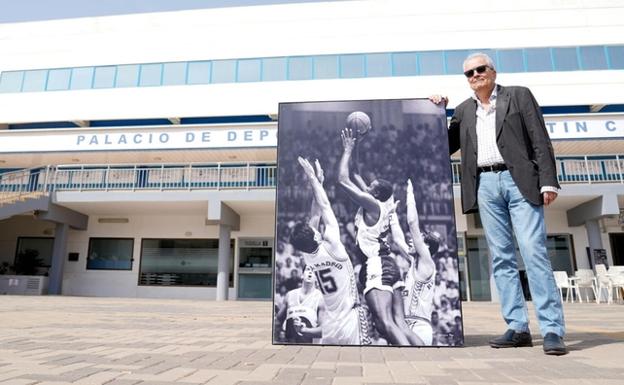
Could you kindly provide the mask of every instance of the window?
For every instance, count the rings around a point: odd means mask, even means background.
[[[501,72],[506,72],[510,73],[517,72],[524,72],[524,64],[523,53],[521,49],[511,49],[509,50],[498,50],[497,54],[498,62],[497,70]]]
[[[267,59],[262,59],[262,81],[279,81],[286,80],[286,75],[287,71],[286,66],[286,58],[271,58]]]
[[[211,62],[205,61],[201,62],[190,62],[188,65],[188,69],[187,80],[188,84],[206,84],[210,82],[211,70]]]
[[[0,92],[20,92],[22,84],[24,73],[23,71],[12,71],[8,72],[2,72],[0,79]]]
[[[158,86],[161,84],[162,70],[162,64],[145,64],[140,66],[140,75],[139,86]]]
[[[218,239],[144,239],[142,243],[139,285],[172,286],[216,286],[218,267]],[[230,244],[229,279],[229,286],[233,287],[234,249],[233,240]]]
[[[552,49],[555,67],[556,71],[572,71],[579,70],[576,48],[571,47],[569,48],[554,48]]]
[[[261,65],[261,61],[258,59],[247,59],[238,61],[237,76],[237,82],[252,82],[259,81],[261,72],[260,69]]]
[[[367,76],[372,77],[379,77],[392,76],[392,64],[391,55],[386,53],[381,53],[379,54],[370,54],[366,55],[366,60]]]
[[[116,74],[116,67],[110,66],[105,67],[96,67],[94,73],[93,88],[113,88]]]
[[[174,63],[165,63],[163,66],[163,85],[180,85],[185,84],[186,78],[186,63],[182,62],[176,62]]]
[[[134,240],[131,238],[90,238],[89,243],[89,249],[87,257],[87,270],[132,270]]]
[[[624,46],[610,46],[608,48],[610,64],[610,69],[624,69]]]
[[[69,87],[70,77],[71,73],[71,69],[54,69],[49,71],[47,86],[47,90],[67,90]]]
[[[443,53],[440,51],[436,52],[423,52],[419,54],[419,67],[421,75],[444,75],[444,60]]]
[[[70,89],[87,89],[91,88],[93,79],[94,71],[94,67],[80,67],[78,68],[73,68],[70,81]]]
[[[117,67],[116,87],[135,87],[138,85],[139,69],[139,65],[122,65]]]
[[[34,70],[32,71],[25,71],[23,84],[22,89],[23,92],[27,92],[44,91],[47,77],[47,70]]]
[[[417,61],[417,57],[415,53],[397,53],[393,55],[394,73],[395,76],[413,76],[417,75],[418,67]]]
[[[580,54],[582,66],[582,70],[594,70],[607,69],[607,62],[605,54],[605,50],[603,46],[589,46],[587,47],[580,47]]]
[[[365,67],[365,55],[354,54],[356,55],[340,55],[340,78],[358,78],[366,76]]]
[[[226,83],[235,82],[236,70],[236,60],[219,60],[212,63],[212,74],[211,83]]]
[[[525,50],[527,66],[527,71],[532,72],[543,72],[552,71],[552,61],[551,52],[550,48],[530,48]]]
[[[312,57],[295,57],[293,58],[289,58],[288,63],[288,76],[289,80],[308,80],[312,78]]]
[[[338,57],[333,55],[327,56],[318,56],[314,58],[314,79],[333,79],[338,78]]]
[[[54,239],[43,237],[18,237],[14,266],[15,273],[19,275],[45,275],[51,265]]]

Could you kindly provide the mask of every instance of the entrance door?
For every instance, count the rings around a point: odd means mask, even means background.
[[[609,236],[614,265],[624,265],[624,233],[610,233]]]

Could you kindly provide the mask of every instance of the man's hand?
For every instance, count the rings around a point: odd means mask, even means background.
[[[554,202],[558,195],[556,192],[547,191],[543,193],[543,195],[544,205],[547,206]]]
[[[448,97],[440,95],[433,95],[429,96],[429,98],[430,101],[437,105],[442,104],[445,108],[448,104]]]
[[[316,177],[316,175],[314,169],[307,159],[303,158],[299,156],[297,159],[299,163],[303,169],[305,174],[309,180],[311,180]]]
[[[355,146],[356,140],[351,129],[347,128],[342,129],[341,137],[342,141],[345,152],[351,152]]]
[[[324,172],[322,168],[318,159],[315,159],[316,176],[318,180],[321,184],[322,185],[324,181]]]

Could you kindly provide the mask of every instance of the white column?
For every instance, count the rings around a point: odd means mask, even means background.
[[[219,237],[218,260],[217,290],[216,301],[223,301],[228,299],[229,281],[230,251],[230,240],[231,230],[230,226],[219,224]]]
[[[49,282],[48,293],[54,295],[58,295],[62,294],[63,267],[67,252],[67,242],[69,226],[68,224],[58,223],[56,225],[51,266],[49,276]]]

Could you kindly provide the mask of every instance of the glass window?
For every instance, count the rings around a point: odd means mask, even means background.
[[[572,71],[579,70],[576,48],[571,47],[569,48],[552,48],[555,68],[558,71]]]
[[[162,85],[180,85],[185,84],[186,80],[186,71],[187,63],[183,62],[177,62],[173,63],[163,63],[163,74]]]
[[[288,80],[307,80],[312,79],[313,70],[312,57],[293,57],[288,59]]]
[[[12,71],[8,72],[2,72],[0,79],[0,92],[20,92],[22,84],[24,73],[23,71]]]
[[[226,83],[235,82],[236,70],[236,60],[220,60],[216,61],[213,61],[212,68],[212,72],[211,83]]]
[[[340,55],[340,78],[358,78],[366,76],[365,67],[365,56],[360,54],[353,55]]]
[[[216,286],[218,267],[218,247],[219,241],[215,239],[143,239],[142,246],[139,285],[158,285],[165,286],[188,285],[201,286]],[[234,251],[233,240],[230,244],[229,287],[233,286]]]
[[[525,50],[526,59],[527,65],[527,72],[545,72],[553,70],[552,65],[552,61],[551,52],[550,48],[530,48]]]
[[[624,69],[624,46],[609,46],[608,49],[610,65],[610,69]]]
[[[439,51],[435,52],[423,52],[419,54],[419,73],[422,75],[444,75],[444,61],[443,52]]]
[[[41,237],[19,237],[17,243],[16,255],[13,267],[15,274],[20,275],[45,275],[51,265],[54,239]]]
[[[237,76],[237,82],[251,82],[260,81],[261,70],[261,61],[258,59],[246,59],[238,61]]]
[[[469,51],[465,50],[459,50],[455,51],[447,51],[444,53],[446,62],[447,74],[452,75],[459,75],[463,74],[463,62],[469,54]]]
[[[605,54],[605,50],[603,46],[588,46],[579,48],[581,60],[583,70],[592,70],[607,69],[607,62]]]
[[[157,86],[161,85],[162,71],[162,64],[145,64],[140,66],[140,75],[139,86]]]
[[[279,81],[286,80],[287,69],[286,64],[286,58],[270,58],[262,60],[262,81]]]
[[[87,269],[92,270],[132,270],[134,239],[108,238],[89,238],[89,249],[87,259]]]
[[[524,61],[522,49],[510,49],[508,50],[498,50],[497,55],[498,62],[497,69],[498,71],[511,73],[516,72],[524,72]]]
[[[92,87],[92,84],[94,71],[93,67],[80,67],[78,68],[73,68],[70,81],[70,89],[88,89]]]
[[[211,62],[204,61],[202,62],[188,62],[187,84],[205,84],[210,83],[211,69]]]
[[[121,65],[117,67],[116,87],[134,87],[138,86],[139,70],[139,65]]]
[[[116,74],[116,67],[112,66],[108,66],[104,67],[95,67],[93,83],[93,88],[111,88],[114,86],[114,82]]]
[[[46,80],[48,71],[46,70],[35,70],[31,71],[25,71],[24,75],[24,79],[22,89],[23,92],[29,92],[44,91],[45,89]]]
[[[393,72],[395,76],[414,76],[418,74],[418,68],[417,57],[415,53],[394,53],[393,56]]]
[[[70,78],[71,74],[71,69],[54,69],[49,71],[47,85],[47,90],[67,90],[69,87]]]
[[[382,53],[378,54],[366,54],[366,72],[368,77],[377,77],[392,76],[392,65],[391,54]]]
[[[333,79],[338,78],[338,57],[334,55],[330,55],[328,56],[318,56],[314,57],[314,79]]]

